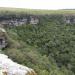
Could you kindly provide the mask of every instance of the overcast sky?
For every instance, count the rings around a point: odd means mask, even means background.
[[[75,7],[75,0],[0,0],[0,7],[10,7],[23,8],[37,9],[72,9],[70,8],[74,9]]]

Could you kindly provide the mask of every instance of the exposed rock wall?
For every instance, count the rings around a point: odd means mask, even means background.
[[[23,15],[21,16],[20,14],[17,18],[15,15],[13,15],[12,16],[10,15],[10,16],[6,16],[5,18],[4,16],[0,16],[0,28],[2,26],[2,27],[8,27],[8,26],[11,26],[12,27],[12,26],[21,26],[21,25],[32,24],[32,25],[36,25],[43,21],[44,22],[44,21],[57,21],[61,23],[65,23],[65,24],[75,24],[75,14],[69,14],[68,15],[66,14],[66,15],[62,15],[62,14],[58,15],[57,14],[56,15],[38,15],[38,16],[37,15],[24,15],[24,16]],[[43,20],[45,20],[43,21]]]
[[[18,18],[18,17],[16,18],[16,17],[13,18],[14,17],[10,18],[9,15],[8,18],[2,18],[2,17],[0,18],[0,25],[7,27],[7,26],[20,26],[20,25],[31,24],[35,25],[39,23],[39,18],[37,16],[26,16],[26,17],[21,17],[21,18]],[[2,18],[2,19],[1,18]]]
[[[75,24],[75,15],[73,14],[74,15],[70,14],[72,15],[64,15],[64,20],[66,24]]]
[[[7,44],[7,42],[6,31],[2,28],[0,28],[0,49],[5,48]]]

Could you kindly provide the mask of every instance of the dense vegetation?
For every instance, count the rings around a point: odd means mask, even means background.
[[[9,42],[8,46],[4,49],[2,51],[15,61],[19,63],[27,66],[32,68],[36,71],[38,75],[75,75],[75,26],[74,24],[70,25],[72,24],[67,24],[63,23],[62,16],[60,15],[56,15],[52,16],[52,18],[50,19],[51,16],[47,15],[42,15],[44,16],[40,16],[40,23],[37,25],[31,25],[29,24],[21,26],[9,28],[9,27],[4,29],[6,29],[9,41]]]

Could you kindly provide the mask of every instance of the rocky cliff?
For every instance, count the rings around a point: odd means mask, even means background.
[[[25,66],[24,66],[12,61],[13,60],[9,59],[7,55],[3,54],[0,53],[0,75],[37,75],[34,70]],[[7,40],[6,33],[5,29],[1,28],[0,29],[0,49],[2,49],[6,47],[8,43]]]
[[[42,22],[43,19],[49,21],[55,21],[56,20],[61,23],[70,24],[75,24],[75,14],[71,14],[65,15],[66,14],[62,15],[63,14],[57,15],[58,14],[50,15],[37,15],[39,16],[35,15],[28,15],[24,14],[24,16],[20,15],[20,17],[18,16],[12,15],[14,16],[9,15],[4,17],[4,16],[1,17],[0,15],[0,26],[2,27],[6,27],[11,26],[9,27],[17,26],[26,25],[27,24],[36,25]],[[46,18],[47,16],[47,20]]]
[[[6,27],[11,26],[19,26],[29,24],[35,25],[39,23],[39,17],[37,16],[33,16],[29,15],[31,16],[27,16],[21,17],[23,16],[19,17],[14,16],[10,16],[6,17],[8,16],[4,17],[5,16],[1,17],[0,18],[0,26]]]

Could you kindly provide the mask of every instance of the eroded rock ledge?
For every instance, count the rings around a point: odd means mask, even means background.
[[[24,66],[12,61],[12,60],[8,58],[8,56],[4,54],[0,54],[0,75],[37,75],[34,70],[25,66]]]

